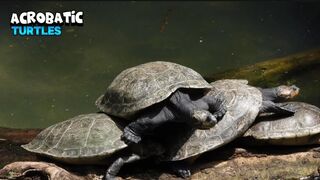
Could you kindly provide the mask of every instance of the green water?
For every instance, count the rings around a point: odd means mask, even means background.
[[[81,113],[95,112],[94,100],[102,93],[114,77],[125,68],[153,60],[167,60],[179,63],[190,67],[205,75],[258,62],[272,58],[279,57],[309,49],[320,47],[320,3],[284,2],[168,2],[105,2],[101,1],[93,2],[52,2],[46,2],[0,3],[0,108],[0,126],[25,128],[30,127],[44,127]],[[84,11],[84,27],[63,27],[62,37],[12,37],[9,24],[11,12],[21,12],[29,10],[59,12],[73,10]],[[320,106],[319,86],[319,71],[312,71],[296,78],[295,83],[301,87],[303,91],[301,99]],[[164,31],[160,32],[161,26]]]

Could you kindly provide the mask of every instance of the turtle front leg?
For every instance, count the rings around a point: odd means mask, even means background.
[[[209,110],[209,106],[203,99],[191,100],[189,94],[182,91],[177,90],[170,98],[169,100],[171,105],[175,110],[177,118],[180,121],[185,121],[183,122],[193,125],[191,126],[195,126],[200,129],[207,129],[212,127],[217,123],[217,119],[216,118]]]
[[[259,113],[266,113],[270,112],[280,115],[285,115],[290,116],[294,114],[295,112],[292,110],[285,108],[282,107],[275,103],[271,101],[263,101],[261,106],[260,109]]]
[[[199,156],[195,156],[190,158],[189,158],[185,160],[179,161],[175,161],[169,162],[169,167],[173,173],[180,177],[185,178],[189,178],[192,174],[190,167],[198,157]]]
[[[142,158],[138,155],[134,154],[131,155],[126,157],[121,157],[119,158],[110,165],[107,171],[105,176],[105,180],[115,180],[119,171],[120,171],[121,167],[125,164],[134,162],[139,160]]]
[[[123,165],[137,161],[143,159],[145,159],[152,156],[159,157],[163,155],[165,151],[165,148],[158,142],[153,139],[146,139],[146,140],[137,145],[133,145],[129,148],[131,148],[132,155],[124,156],[120,157],[113,162],[109,167],[106,173],[105,178],[107,180],[112,180],[116,178],[119,172]]]
[[[193,125],[200,129],[208,129],[212,127],[216,124],[217,124],[217,120],[216,117],[209,112],[204,110],[194,110],[192,114],[192,119],[195,120],[192,124]]]
[[[138,131],[133,129],[141,128],[140,127],[140,125],[135,122],[134,123],[130,123],[129,125],[124,128],[124,131],[121,137],[122,140],[127,144],[135,143],[139,143],[141,140],[141,135],[139,135],[134,131]]]
[[[152,110],[142,115],[135,121],[131,123],[124,128],[124,130],[123,134],[121,138],[124,142],[128,144],[133,143],[137,143],[141,141],[141,136],[148,131],[152,131],[155,128],[164,123],[168,121],[171,121],[175,119],[175,115],[172,110],[168,107],[166,106],[162,106],[164,107],[156,107]]]
[[[200,124],[200,129],[207,129],[213,127],[218,121],[222,119],[225,114],[227,110],[222,99],[207,95],[197,100],[192,102],[191,104],[195,105],[196,109],[197,108],[201,110],[194,110],[193,112],[193,116]],[[209,111],[206,110],[209,109]]]
[[[180,177],[185,178],[185,179],[190,177],[191,176],[191,172],[189,168],[188,169],[186,165],[182,165],[172,164],[170,167],[174,174],[175,174]]]
[[[213,112],[213,116],[218,120],[222,119],[226,112],[227,112],[227,108],[224,103],[222,99],[215,96],[213,96],[207,95],[200,99],[206,102],[208,104],[210,112]]]

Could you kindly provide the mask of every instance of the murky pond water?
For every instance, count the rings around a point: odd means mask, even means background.
[[[248,2],[110,2],[81,2],[46,2],[0,3],[0,12],[1,16],[0,29],[0,126],[25,128],[30,127],[45,127],[49,125],[81,113],[95,112],[94,100],[100,95],[115,76],[124,69],[137,64],[154,60],[167,60],[179,63],[190,67],[205,75],[251,64],[261,61],[310,49],[320,47],[320,3],[287,2],[259,3]],[[9,23],[12,12],[21,12],[29,10],[59,12],[73,9],[84,11],[84,26],[80,27],[75,26],[63,27],[62,37],[13,37],[10,33]],[[297,78],[296,83],[304,90],[301,99],[320,106],[319,89],[319,71],[313,71]]]

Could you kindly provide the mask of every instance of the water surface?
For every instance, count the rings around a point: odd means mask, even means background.
[[[205,75],[251,64],[261,61],[310,49],[320,47],[320,3],[284,2],[137,2],[133,1],[121,2],[86,1],[58,2],[28,2],[0,3],[0,83],[0,126],[25,128],[36,127],[44,127],[81,113],[95,112],[94,100],[101,94],[116,75],[126,68],[149,61],[158,60],[167,60],[179,63],[190,67]],[[61,37],[14,37],[10,34],[9,21],[12,12],[33,11],[64,11],[73,9],[84,11],[84,27],[64,27]],[[298,77],[294,82],[303,89],[303,93],[300,99],[320,106],[319,86],[319,71],[312,71]]]

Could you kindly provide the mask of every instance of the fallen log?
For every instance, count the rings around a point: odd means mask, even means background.
[[[269,87],[277,85],[284,83],[292,78],[292,76],[297,76],[301,74],[305,73],[312,69],[318,68],[320,71],[320,49],[316,49],[307,51],[284,57],[274,59],[265,61],[251,65],[215,74],[206,76],[205,79],[211,82],[220,79],[228,78],[229,79],[245,79],[249,80],[250,84],[260,86],[269,86]]]
[[[206,154],[197,162],[192,166],[193,174],[191,179],[211,180],[212,179],[295,179],[306,178],[312,179],[319,176],[319,172],[320,160],[319,156],[320,154],[317,149],[310,148],[295,147],[288,151],[288,147],[277,147],[279,150],[275,150],[271,147],[258,148],[258,150],[247,147],[246,149],[242,148],[237,148],[230,146],[228,146]],[[134,176],[129,176],[129,178],[148,179],[170,179],[174,180],[178,178],[169,174],[150,171],[143,173],[136,172]]]
[[[312,179],[319,176],[320,153],[316,147],[273,147],[253,148],[249,147],[243,148],[237,148],[233,145],[230,145],[205,154],[192,165],[192,170],[193,174],[191,179],[201,179],[205,180],[218,179],[301,179],[299,178]],[[17,154],[10,154],[10,156],[17,156],[17,159],[11,164],[7,164],[0,172],[0,178],[10,179],[23,178],[40,179],[46,177],[52,180],[60,180],[62,177],[71,179],[86,180],[93,179],[98,180],[103,178],[104,172],[106,167],[100,166],[78,166],[76,167],[63,164],[46,162],[42,159],[30,154],[33,158],[28,157]],[[120,175],[123,179],[148,179],[171,180],[176,180],[181,179],[172,174],[166,167],[166,163],[155,164],[150,160],[126,166],[121,170]]]
[[[17,129],[0,127],[0,141],[7,140],[8,140],[17,144],[25,144],[31,141],[41,130],[42,129]]]

